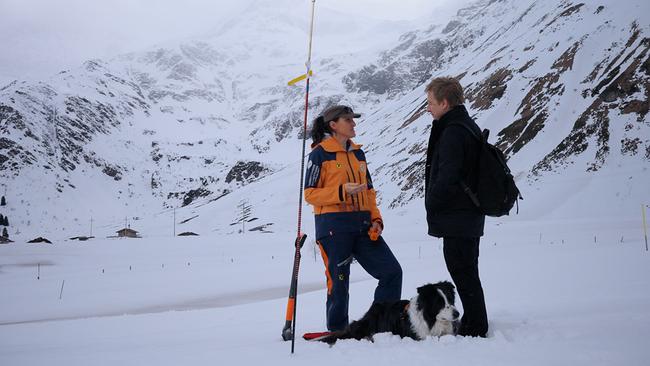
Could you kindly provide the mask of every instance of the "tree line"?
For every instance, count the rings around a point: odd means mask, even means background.
[[[2,231],[2,236],[6,238],[9,238],[7,228],[9,224],[8,216],[4,216],[4,215],[0,213],[0,225],[4,226],[4,227]],[[0,200],[0,206],[6,206],[6,200],[5,196],[2,196]]]

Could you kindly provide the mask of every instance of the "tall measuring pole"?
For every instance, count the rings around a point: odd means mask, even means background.
[[[294,244],[295,248],[294,261],[290,288],[286,314],[285,324],[282,332],[282,336],[285,341],[291,340],[291,353],[294,354],[295,344],[296,316],[297,302],[297,289],[299,268],[301,255],[300,251],[307,237],[301,230],[302,209],[304,178],[304,172],[307,130],[309,102],[309,92],[310,78],[312,74],[311,66],[312,39],[314,22],[315,0],[312,0],[311,9],[311,17],[309,33],[309,43],[307,60],[305,64],[307,72],[303,75],[290,81],[288,84],[292,85],[302,80],[306,79],[304,117],[301,162],[298,210],[297,235]]]

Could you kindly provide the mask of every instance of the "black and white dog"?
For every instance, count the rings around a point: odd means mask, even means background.
[[[374,303],[362,318],[349,324],[345,330],[335,332],[318,340],[326,343],[333,344],[339,339],[368,339],[372,341],[372,336],[377,333],[387,332],[404,337],[409,337],[416,340],[422,340],[429,336],[455,335],[458,331],[459,325],[459,313],[454,305],[455,299],[455,288],[450,282],[445,281],[432,284],[427,284],[418,288],[417,295],[409,300],[401,300],[391,303]]]

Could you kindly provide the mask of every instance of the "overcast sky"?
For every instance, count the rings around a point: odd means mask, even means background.
[[[2,48],[0,55],[0,85],[15,79],[39,80],[66,68],[75,66],[90,58],[104,58],[127,52],[144,49],[159,42],[182,39],[207,31],[228,19],[238,15],[255,0],[42,0],[0,0],[0,44]],[[379,19],[402,20],[414,19],[430,13],[436,8],[454,3],[466,3],[470,0],[317,0],[315,6],[332,8],[351,15],[360,14]],[[311,0],[292,0],[301,5],[309,4]]]

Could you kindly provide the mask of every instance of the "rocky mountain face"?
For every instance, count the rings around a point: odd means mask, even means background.
[[[463,10],[443,28],[434,27],[405,35],[398,46],[383,53],[377,61],[347,75],[346,80],[347,91],[397,95],[416,88],[415,92],[401,98],[400,108],[380,109],[371,124],[383,119],[392,120],[395,124],[382,127],[378,133],[367,133],[372,141],[383,136],[390,136],[370,145],[377,151],[389,152],[391,158],[379,168],[400,189],[397,194],[387,197],[394,208],[422,195],[424,154],[430,119],[426,112],[422,81],[438,75],[451,75],[459,78],[466,89],[467,105],[480,125],[493,131],[491,140],[505,152],[520,180],[526,177],[530,185],[550,174],[565,174],[565,170],[595,172],[607,165],[647,166],[650,162],[650,134],[648,118],[650,83],[649,25],[646,4],[628,4],[624,7],[609,3],[485,1]]]
[[[12,215],[29,231],[50,224],[51,218],[80,214],[70,206],[94,207],[97,196],[117,218],[164,209],[212,202],[255,181],[273,175],[300,158],[288,159],[287,150],[299,142],[303,120],[304,89],[286,87],[286,81],[304,71],[304,51],[294,46],[304,43],[306,25],[301,12],[288,13],[270,6],[235,23],[226,25],[218,34],[183,44],[157,47],[147,52],[127,54],[110,61],[92,60],[75,70],[66,70],[43,82],[33,84],[17,81],[0,88],[0,176],[21,206]],[[625,3],[554,1],[480,1],[462,10],[447,24],[433,24],[402,34],[394,43],[388,35],[384,49],[314,58],[310,118],[330,104],[345,103],[364,113],[357,129],[372,159],[373,174],[383,203],[394,209],[422,196],[422,176],[426,143],[431,121],[427,114],[423,87],[432,76],[455,75],[466,88],[467,106],[482,127],[492,130],[491,140],[504,150],[520,182],[532,185],[571,169],[593,175],[608,165],[647,167],[650,161],[650,127],[648,122],[650,70],[649,6],[640,0]]]
[[[247,16],[225,25],[211,34],[184,43],[162,45],[145,52],[126,54],[111,60],[90,60],[77,69],[63,71],[47,80],[37,83],[15,81],[0,88],[0,175],[4,184],[13,194],[13,202],[23,203],[14,208],[24,227],[53,226],[51,218],[96,211],[97,203],[87,198],[101,196],[108,212],[122,211],[116,217],[143,216],[152,211],[191,205],[197,201],[210,202],[286,166],[286,154],[269,151],[275,145],[297,137],[304,113],[302,87],[288,88],[285,82],[304,71],[304,45],[306,24],[302,10],[289,7],[290,0],[272,4],[260,3],[247,11]],[[316,95],[311,105],[321,109],[339,97]],[[324,18],[334,19],[329,26],[334,27],[341,22],[339,15],[323,13]],[[331,74],[342,73],[343,66],[331,67]],[[69,202],[77,202],[83,209],[71,208]],[[42,218],[30,215],[36,207]],[[322,79],[329,79],[325,71]]]

